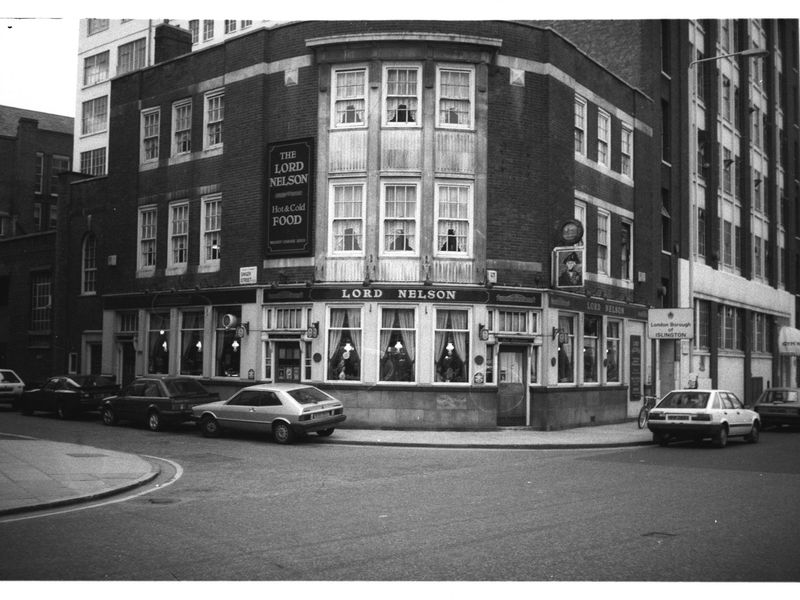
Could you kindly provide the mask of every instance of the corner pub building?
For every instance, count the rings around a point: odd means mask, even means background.
[[[546,429],[619,421],[637,414],[643,392],[654,383],[652,344],[646,339],[647,309],[657,298],[654,277],[657,185],[652,152],[654,103],[551,29],[513,22],[340,22],[279,23],[192,53],[184,31],[164,23],[156,36],[157,64],[112,80],[108,175],[73,182],[65,220],[73,238],[90,241],[103,322],[82,315],[79,297],[73,313],[83,329],[76,338],[101,340],[103,369],[123,383],[144,372],[193,375],[226,398],[241,386],[266,381],[304,381],[332,392],[344,402],[349,426],[413,428],[484,428],[520,424]],[[570,281],[558,278],[568,262],[579,274]]]

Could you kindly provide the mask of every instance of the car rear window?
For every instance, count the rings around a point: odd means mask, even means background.
[[[165,384],[170,394],[175,396],[194,395],[205,395],[209,392],[198,382],[191,379],[184,380],[165,380]]]
[[[658,404],[658,408],[679,408],[698,409],[705,408],[708,402],[709,396],[709,392],[671,392]]]
[[[97,375],[74,375],[69,378],[80,387],[109,387],[115,385],[113,381],[105,377]]]
[[[318,389],[313,387],[306,387],[289,391],[288,394],[301,404],[312,404],[320,402],[332,400],[332,397]]]
[[[20,379],[11,371],[0,371],[0,382],[13,383],[19,383]]]
[[[775,390],[766,393],[766,398],[762,401],[769,402],[798,402],[798,395],[796,391],[784,390]]]

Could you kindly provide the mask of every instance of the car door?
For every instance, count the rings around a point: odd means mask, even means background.
[[[214,411],[217,419],[223,427],[248,431],[256,428],[255,424],[256,416],[255,412],[259,401],[259,392],[252,390],[243,390],[230,399],[227,404]]]
[[[34,408],[39,410],[54,411],[56,410],[56,392],[59,387],[59,382],[60,378],[56,377],[51,378],[40,388],[39,393],[34,395]]]
[[[113,405],[120,419],[131,419],[135,418],[135,414],[134,406],[137,400],[141,402],[144,397],[144,389],[146,382],[142,380],[136,380],[128,385]]]
[[[253,415],[253,424],[259,431],[266,432],[270,431],[272,421],[280,414],[285,414],[285,410],[279,396],[275,392],[269,391],[260,391],[258,395],[257,405]]]
[[[751,428],[751,423],[750,418],[742,403],[736,395],[730,392],[726,392],[732,406],[733,422],[730,433],[733,435],[744,435],[748,434]]]

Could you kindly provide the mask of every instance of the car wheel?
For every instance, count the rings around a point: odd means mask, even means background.
[[[155,432],[163,430],[163,424],[159,414],[157,410],[153,410],[148,413],[147,421],[147,425],[150,430]]]
[[[719,448],[723,448],[727,445],[728,437],[728,432],[727,427],[723,426],[720,430],[716,436],[714,436],[713,441],[714,445]]]
[[[204,437],[209,437],[211,438],[220,436],[221,430],[217,420],[213,417],[209,415],[205,415],[200,422],[200,428],[202,433]]]
[[[752,443],[758,443],[760,436],[760,429],[759,424],[754,422],[752,426],[751,431],[745,438],[746,441]]]
[[[287,444],[294,440],[294,433],[288,424],[282,421],[277,421],[272,424],[272,434],[275,441],[280,444]]]
[[[116,415],[113,410],[110,406],[107,406],[102,409],[101,415],[103,423],[108,426],[112,426],[116,425],[118,421]]]
[[[327,437],[333,434],[334,430],[334,428],[329,428],[317,431],[317,435],[321,437]]]

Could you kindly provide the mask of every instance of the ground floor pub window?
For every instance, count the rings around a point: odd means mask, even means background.
[[[558,379],[559,383],[575,383],[575,316],[560,314],[559,319],[558,350]]]
[[[434,341],[434,351],[436,382],[468,382],[469,342],[469,332],[468,328],[469,316],[467,310],[458,310],[436,309],[436,327]]]
[[[187,375],[203,375],[203,337],[204,327],[203,310],[197,311],[187,311],[182,313],[181,340],[181,352],[180,373]]]
[[[607,322],[606,343],[606,382],[620,382],[620,374],[619,363],[621,355],[621,321],[610,320]]]
[[[169,371],[169,342],[170,316],[169,312],[154,312],[149,315],[148,356],[148,373],[155,374],[167,374]]]
[[[360,380],[361,376],[360,371],[361,362],[360,358],[361,348],[361,310],[357,308],[332,308],[330,312],[328,365],[327,380]]]
[[[383,308],[380,335],[380,346],[382,353],[380,364],[380,381],[400,381],[411,382],[415,380],[415,355],[416,333],[414,313],[414,309],[405,309]]]
[[[241,322],[241,309],[237,307],[219,308],[216,313],[215,366],[214,375],[228,377],[238,377],[240,372],[241,342],[236,336],[236,327],[225,328],[223,321],[226,314],[230,314],[236,317],[237,322]]]
[[[583,352],[583,382],[595,383],[598,382],[598,368],[599,346],[600,335],[602,331],[602,318],[598,316],[586,315],[584,319]]]

